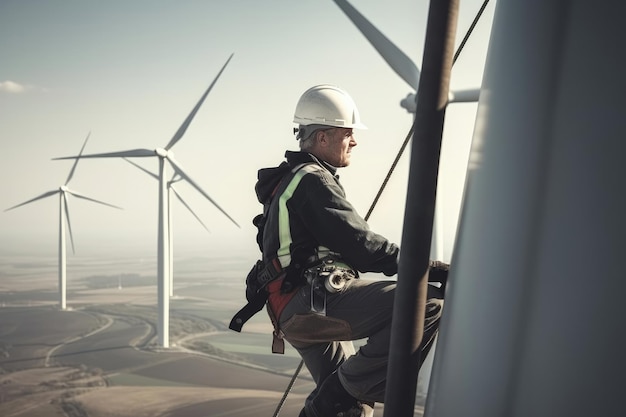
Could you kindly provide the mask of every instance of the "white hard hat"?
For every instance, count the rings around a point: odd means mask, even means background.
[[[303,126],[313,125],[311,124],[338,127],[362,129],[368,129],[365,125],[361,123],[359,113],[353,100],[346,92],[337,87],[330,85],[317,85],[304,92],[297,103],[293,122]]]

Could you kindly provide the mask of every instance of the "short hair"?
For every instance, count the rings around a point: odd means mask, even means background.
[[[314,146],[315,142],[315,134],[311,134],[313,135],[309,135],[306,139],[302,139],[299,141],[299,145],[300,149],[305,151],[310,149]]]
[[[308,150],[312,148],[315,144],[315,139],[318,132],[323,132],[335,129],[335,127],[323,125],[315,125],[315,130],[307,134],[305,139],[300,139],[299,144],[301,150]]]

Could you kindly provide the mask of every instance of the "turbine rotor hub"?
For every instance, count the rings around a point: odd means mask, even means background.
[[[414,114],[416,113],[416,95],[412,93],[409,93],[405,98],[400,101],[400,105],[407,110],[407,112]]]

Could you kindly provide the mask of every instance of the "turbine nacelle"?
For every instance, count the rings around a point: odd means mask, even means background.
[[[448,103],[468,103],[477,102],[479,98],[480,93],[480,89],[470,89],[464,90],[450,91],[448,95]],[[405,98],[400,101],[400,106],[405,109],[406,109],[408,113],[415,114],[416,112],[416,94],[410,92]]]
[[[412,93],[409,93],[405,98],[400,101],[400,106],[405,109],[406,109],[408,113],[415,114],[416,112],[416,94]]]
[[[156,155],[162,158],[166,158],[169,156],[173,156],[173,154],[172,152],[167,150],[167,149],[162,148],[158,148],[154,151]]]

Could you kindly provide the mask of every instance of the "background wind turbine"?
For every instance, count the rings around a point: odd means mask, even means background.
[[[388,64],[414,91],[409,94],[399,104],[415,117],[416,109],[416,94],[419,84],[420,71],[414,62],[372,24],[346,0],[333,0],[350,19]],[[436,204],[431,251],[431,259],[443,260],[443,222],[441,210],[441,204]],[[477,102],[479,98],[480,88],[461,90],[450,90],[448,103],[469,102]]]
[[[87,136],[79,153],[64,184],[57,189],[46,192],[34,198],[9,208],[5,210],[5,212],[30,203],[35,201],[59,194],[59,232],[58,255],[58,272],[59,292],[60,300],[59,305],[62,310],[66,310],[66,242],[65,229],[68,229],[73,253],[75,252],[70,220],[67,195],[72,195],[77,198],[83,199],[104,205],[120,209],[120,207],[88,197],[68,188],[68,184],[73,177],[76,167],[89,138],[90,132]]]
[[[169,231],[167,224],[169,216],[166,202],[167,188],[167,167],[165,162],[168,161],[176,173],[190,184],[206,198],[230,220],[238,227],[238,223],[225,211],[185,172],[180,164],[175,158],[171,148],[181,139],[200,107],[226,67],[234,54],[231,54],[227,61],[174,135],[165,147],[153,149],[137,149],[114,152],[85,155],[82,158],[133,157],[157,157],[159,162],[158,230],[157,276],[158,296],[158,319],[157,328],[159,345],[164,348],[169,347],[169,280],[166,276],[169,269],[169,254],[166,250],[169,239]],[[54,158],[57,159],[73,159],[78,157],[68,157]]]
[[[168,218],[168,235],[169,239],[168,244],[169,268],[167,272],[169,276],[165,278],[168,279],[170,284],[170,292],[169,290],[170,297],[173,296],[173,225],[172,202],[172,194],[174,194],[178,199],[208,232],[210,231],[204,223],[177,191],[174,187],[174,183],[183,179],[179,175],[175,173],[170,181],[167,182],[167,201],[169,217]],[[159,179],[158,175],[153,173],[141,166],[123,157],[123,159],[157,180]]]

